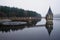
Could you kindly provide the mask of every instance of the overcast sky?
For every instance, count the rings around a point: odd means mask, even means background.
[[[55,14],[59,14],[60,12],[60,0],[0,0],[0,5],[13,7],[21,8],[26,10],[30,10],[35,11],[43,16],[45,16],[46,15],[50,5],[51,8],[54,15]]]

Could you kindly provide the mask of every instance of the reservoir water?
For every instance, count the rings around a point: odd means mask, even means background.
[[[58,19],[53,20],[52,23],[54,24],[48,24],[51,22],[46,23],[45,19],[42,19],[42,20],[33,25],[29,25],[25,26],[27,25],[19,26],[6,26],[8,27],[4,26],[0,26],[0,40],[60,40],[60,20]]]

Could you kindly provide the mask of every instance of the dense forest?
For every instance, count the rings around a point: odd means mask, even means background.
[[[41,17],[41,15],[34,11],[32,11],[21,9],[13,7],[1,6],[0,7],[0,17]]]

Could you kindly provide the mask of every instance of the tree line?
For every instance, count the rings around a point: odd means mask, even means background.
[[[0,17],[41,17],[41,15],[34,11],[32,11],[21,9],[13,7],[1,6],[0,7]]]

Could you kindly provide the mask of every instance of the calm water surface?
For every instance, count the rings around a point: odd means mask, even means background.
[[[8,26],[7,28],[3,27],[4,28],[0,27],[0,40],[60,40],[60,20],[53,20],[53,24],[52,25],[50,24],[51,25],[46,24],[46,23],[45,19],[43,19],[36,24],[37,25],[42,25],[40,26],[32,26],[26,27],[28,26],[21,27],[23,26],[16,27],[12,27],[12,28]],[[44,26],[44,24],[45,24],[45,25]]]

